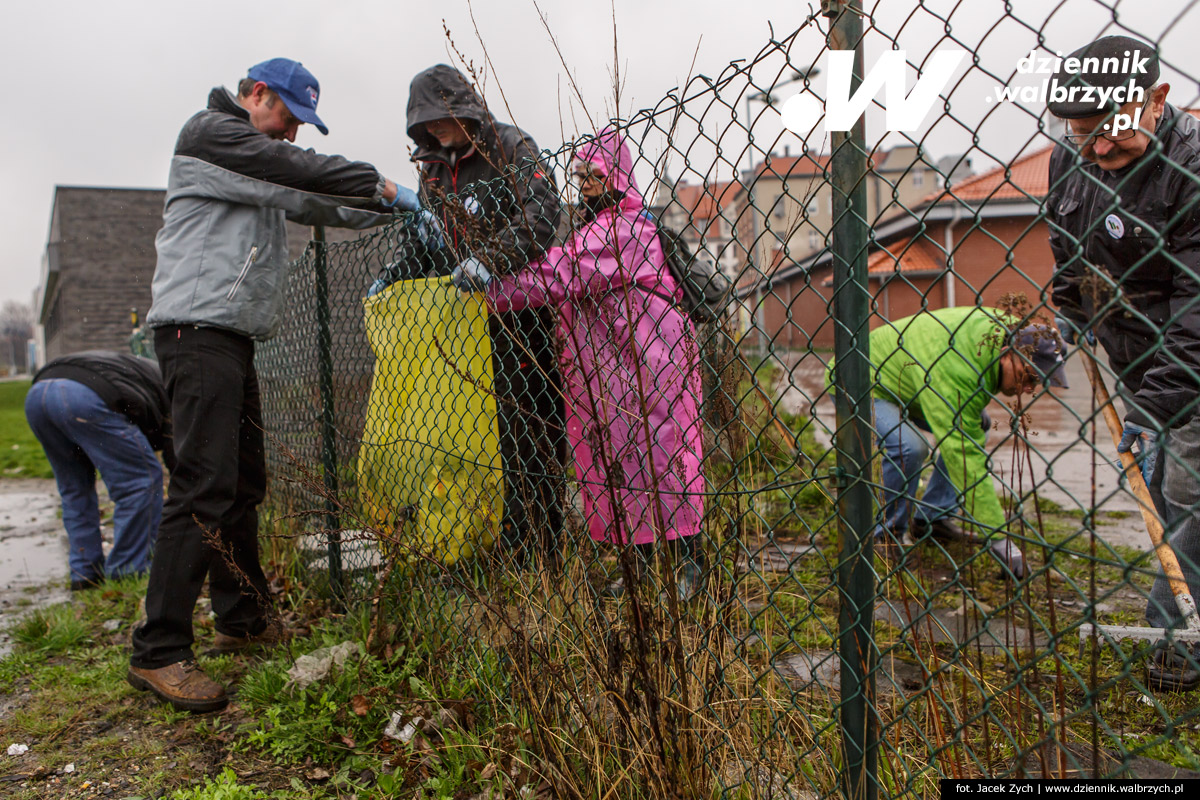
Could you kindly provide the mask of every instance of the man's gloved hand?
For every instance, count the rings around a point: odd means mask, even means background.
[[[403,262],[397,260],[387,264],[368,288],[366,297],[372,297],[399,280],[404,276],[405,271]]]
[[[450,276],[451,283],[461,291],[466,292],[484,291],[492,279],[492,275],[486,267],[474,257],[468,257],[453,270]]]
[[[369,298],[377,294],[382,291],[391,284],[383,278],[376,278],[370,285],[367,290],[366,297]]]
[[[1132,452],[1134,443],[1138,445],[1137,459],[1140,464],[1141,474],[1148,487],[1154,474],[1158,455],[1158,434],[1155,430],[1131,421],[1127,419],[1124,424],[1121,439],[1117,447],[1118,453]]]
[[[1022,580],[1028,575],[1024,556],[1020,548],[1005,537],[996,537],[989,545],[988,549],[992,554],[1005,568],[1006,578],[1009,574],[1017,580]]]
[[[395,184],[396,188],[396,194],[391,202],[383,201],[383,205],[397,212],[408,211],[418,211],[420,208],[420,201],[416,192],[399,184]]]
[[[428,250],[439,250],[444,244],[443,229],[436,215],[428,209],[420,209],[415,213],[412,224],[417,237]]]
[[[1068,345],[1075,346],[1078,330],[1075,324],[1065,317],[1059,315],[1055,317],[1056,325],[1061,335]],[[1085,340],[1089,346],[1096,347],[1096,335],[1090,327],[1085,333]]]
[[[981,427],[985,434],[992,428],[992,421],[990,415],[985,408],[981,412],[980,423],[981,421]]]

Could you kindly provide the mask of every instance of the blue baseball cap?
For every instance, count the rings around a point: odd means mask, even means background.
[[[315,113],[319,97],[319,84],[315,76],[299,62],[284,58],[274,58],[251,67],[248,73],[250,79],[263,82],[279,96],[294,116],[302,122],[314,125],[323,134],[328,135],[328,128]]]

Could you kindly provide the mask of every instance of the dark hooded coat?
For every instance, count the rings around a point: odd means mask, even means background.
[[[437,65],[418,74],[411,83],[407,112],[408,133],[417,146],[412,157],[420,166],[422,199],[428,207],[441,210],[449,244],[459,257],[475,256],[496,274],[509,274],[542,255],[553,244],[561,211],[552,171],[538,160],[538,146],[528,134],[512,125],[496,122],[463,74],[446,65]],[[424,128],[426,122],[450,117],[465,122],[475,141],[459,152],[446,150]]]
[[[453,263],[474,256],[496,275],[516,274],[553,245],[561,211],[552,171],[538,159],[538,147],[532,138],[517,127],[497,122],[465,76],[447,65],[437,65],[418,74],[411,83],[407,112],[408,134],[417,145],[412,157],[419,167],[422,203],[440,216]],[[506,476],[504,535],[512,544],[524,545],[558,535],[562,519],[557,477],[561,473],[563,413],[552,314],[548,309],[525,309],[492,315],[489,326],[493,345],[494,388],[498,396],[499,435]],[[425,123],[449,117],[461,121],[473,140],[461,150],[446,150],[426,131]]]

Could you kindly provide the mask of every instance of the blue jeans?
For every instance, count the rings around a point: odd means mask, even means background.
[[[70,544],[69,564],[71,581],[79,581],[144,573],[150,568],[150,551],[156,537],[163,507],[163,469],[145,435],[126,417],[110,409],[96,393],[83,384],[67,379],[46,379],[33,384],[25,400],[26,419],[42,446],[54,473],[62,503],[63,521]],[[101,546],[100,517],[95,481],[97,468],[115,506],[113,514],[114,544],[106,562]]]
[[[882,452],[882,479],[884,487],[884,505],[882,521],[875,530],[878,537],[889,531],[899,535],[908,530],[913,519],[921,523],[928,523],[956,512],[960,505],[959,494],[950,479],[941,455],[937,457],[933,474],[921,501],[915,498],[921,473],[930,456],[930,445],[919,429],[928,430],[924,423],[910,417],[905,419],[900,407],[890,401],[874,398],[874,422],[878,445]]]
[[[1158,513],[1163,520],[1168,541],[1176,554],[1193,599],[1200,599],[1200,481],[1200,414],[1185,425],[1168,431],[1150,487]],[[1146,612],[1147,621],[1154,627],[1177,626],[1182,620],[1169,585],[1160,569],[1152,589]]]

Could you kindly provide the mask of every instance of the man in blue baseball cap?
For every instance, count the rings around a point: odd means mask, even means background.
[[[246,95],[253,91],[253,83],[261,82],[279,98],[298,122],[312,124],[324,135],[328,135],[328,128],[315,113],[320,91],[319,83],[313,74],[299,62],[284,58],[275,58],[256,65],[249,70],[248,75],[239,86],[239,94],[246,82],[252,82]]]
[[[129,682],[184,709],[210,712],[227,704],[224,687],[208,678],[194,663],[192,616],[202,585],[208,578],[217,634],[214,649],[225,652],[280,641],[284,632],[270,610],[268,585],[258,559],[258,507],[266,488],[266,464],[259,388],[253,362],[255,341],[272,337],[278,325],[289,279],[285,221],[363,229],[390,221],[395,211],[417,211],[417,194],[388,180],[373,166],[292,146],[301,124],[312,124],[325,134],[328,129],[316,114],[320,83],[301,63],[279,57],[252,67],[234,95],[222,86],[211,90],[207,107],[184,124],[172,158],[162,228],[156,238],[157,264],[152,286],[153,304],[147,317],[170,403],[176,455],[150,573],[145,622],[134,631]]]

